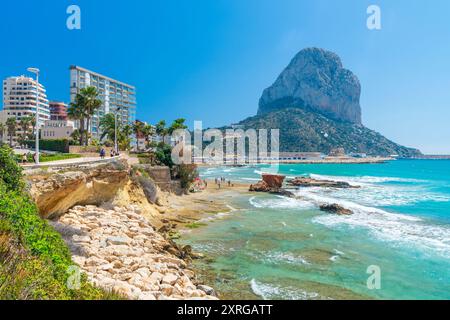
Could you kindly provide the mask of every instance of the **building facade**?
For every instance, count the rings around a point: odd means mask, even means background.
[[[38,90],[35,80],[29,77],[21,76],[17,77],[9,77],[3,81],[3,109],[7,112],[8,116],[14,116],[18,120],[24,117],[34,117],[36,112],[36,92],[39,92],[38,108],[39,116],[38,122],[41,126],[45,121],[50,119],[50,114],[49,103],[44,86],[40,83]]]
[[[49,120],[44,122],[44,126],[41,127],[41,138],[45,140],[68,139],[70,138],[74,130],[75,125],[73,121],[65,120]]]
[[[50,120],[59,120],[64,121],[68,120],[67,110],[68,106],[63,102],[51,101],[49,102],[50,114]]]
[[[38,108],[38,126],[42,126],[46,120],[50,120],[50,115],[49,102],[47,98],[46,91],[44,87],[40,82],[38,87],[36,81],[32,78],[24,76],[16,76],[14,77],[9,77],[3,81],[3,110],[6,117],[15,117],[18,122],[23,118],[28,117],[34,118],[36,113],[36,108]],[[17,138],[23,134],[19,126],[16,131],[16,135],[13,140],[13,144],[17,142]],[[37,91],[39,99],[36,107]]]
[[[99,98],[102,102],[102,106],[98,109],[92,119],[89,130],[94,138],[98,139],[101,135],[99,124],[100,119],[105,115],[109,113],[116,114],[119,122],[123,125],[130,124],[134,122],[136,118],[136,90],[134,86],[121,82],[95,72],[76,66],[70,66],[70,86],[71,102],[74,102],[76,96],[82,88],[92,86],[96,88],[99,94]]]

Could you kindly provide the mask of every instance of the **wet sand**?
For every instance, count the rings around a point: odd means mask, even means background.
[[[234,185],[229,187],[227,184],[222,184],[220,188],[212,181],[208,181],[208,187],[204,190],[198,192],[180,196],[171,194],[167,198],[169,205],[166,211],[162,216],[162,219],[166,219],[176,224],[175,229],[180,230],[188,228],[192,229],[198,227],[197,223],[202,219],[212,216],[216,214],[229,212],[233,209],[227,205],[233,197],[245,194],[250,194],[249,190],[249,184],[240,184],[234,183]]]

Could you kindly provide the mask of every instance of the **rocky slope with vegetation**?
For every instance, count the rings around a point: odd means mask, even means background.
[[[70,274],[68,272],[69,268],[75,265],[71,258],[70,252],[59,234],[44,220],[39,215],[38,208],[26,191],[20,167],[16,163],[11,150],[4,146],[0,148],[0,299],[4,300],[29,299],[118,299],[123,297],[115,293],[98,288],[91,284],[87,279],[86,275],[82,275],[76,288],[68,286]]]
[[[189,246],[180,247],[170,239],[170,232],[164,232],[165,222],[161,213],[165,212],[167,204],[166,196],[146,173],[138,168],[131,168],[126,161],[113,161],[108,164],[91,165],[63,169],[45,168],[27,171],[24,177],[9,147],[0,147],[0,299],[143,299],[148,300],[161,299],[216,299],[214,290],[197,282],[195,274],[189,267],[190,260],[198,257]]]

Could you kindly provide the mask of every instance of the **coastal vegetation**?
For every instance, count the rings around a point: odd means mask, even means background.
[[[80,92],[76,96],[74,102],[72,102],[68,110],[68,114],[73,120],[78,120],[80,124],[80,128],[78,132],[79,144],[87,146],[89,143],[89,131],[91,119],[94,114],[95,114],[96,110],[100,108],[103,102],[98,98],[99,95],[95,87],[87,87],[80,90]]]
[[[58,233],[44,220],[40,218],[36,205],[27,193],[23,179],[21,169],[16,163],[12,150],[6,146],[1,146],[0,152],[0,299],[112,299],[121,298],[118,295],[101,290],[88,283],[87,278],[82,275],[78,287],[67,286],[70,281],[70,268],[74,266],[69,250]]]

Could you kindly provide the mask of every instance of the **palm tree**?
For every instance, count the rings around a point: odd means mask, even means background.
[[[138,120],[136,120],[133,124],[132,129],[136,137],[136,143],[137,151],[139,151],[139,139],[143,134],[143,132],[145,125],[144,123]]]
[[[75,102],[71,104],[71,108],[69,110],[69,116],[75,119],[80,120],[80,131],[85,132],[85,144],[87,147],[89,138],[90,122],[92,117],[95,113],[95,111],[101,107],[102,101],[98,97],[98,93],[95,87],[90,86],[82,89],[81,88],[80,93],[76,94]]]
[[[109,113],[102,117],[99,122],[99,126],[102,132],[102,134],[100,138],[100,140],[102,140],[107,136],[109,140],[114,141],[115,133],[115,125],[116,127],[115,120],[115,116],[113,113]],[[117,131],[120,131],[121,125],[120,121],[117,124]]]
[[[86,88],[81,89],[80,94],[83,96],[84,106],[86,114],[86,129],[89,133],[90,127],[90,123],[91,117],[95,114],[96,110],[100,108],[102,104],[102,102],[98,97],[98,93],[96,88],[91,86]],[[86,138],[86,145],[88,145],[87,142],[88,142]]]
[[[11,117],[7,119],[6,124],[9,138],[9,142],[11,148],[12,146],[12,140],[16,133],[17,124],[16,119],[15,117]]]
[[[151,125],[147,124],[142,129],[145,140],[146,147],[148,148],[150,138],[154,136],[155,132],[155,127]]]
[[[170,127],[169,127],[167,131],[168,131],[169,135],[172,135],[174,131],[175,131],[179,129],[185,129],[189,128],[185,125],[185,120],[184,118],[181,118],[174,120]]]
[[[83,108],[83,104],[81,95],[76,95],[75,100],[75,101],[71,103],[69,108],[68,109],[68,114],[69,118],[73,120],[77,120],[79,122],[80,126],[76,135],[73,136],[74,139],[78,138],[79,140],[80,145],[83,145],[83,140],[85,124],[85,112]]]
[[[22,145],[25,141],[30,139],[30,135],[29,130],[31,125],[32,127],[33,123],[33,117],[27,116],[26,117],[22,117],[19,121],[19,126],[22,132],[22,134],[20,138],[20,142]]]
[[[120,148],[120,149],[125,150],[131,149],[130,148],[131,141],[130,136],[132,135],[133,131],[133,129],[131,125],[127,124],[128,125],[123,126],[119,132],[118,133],[118,140]]]
[[[165,137],[167,133],[166,122],[165,120],[160,120],[156,125],[156,134],[161,137],[162,137],[162,141],[164,144]]]

